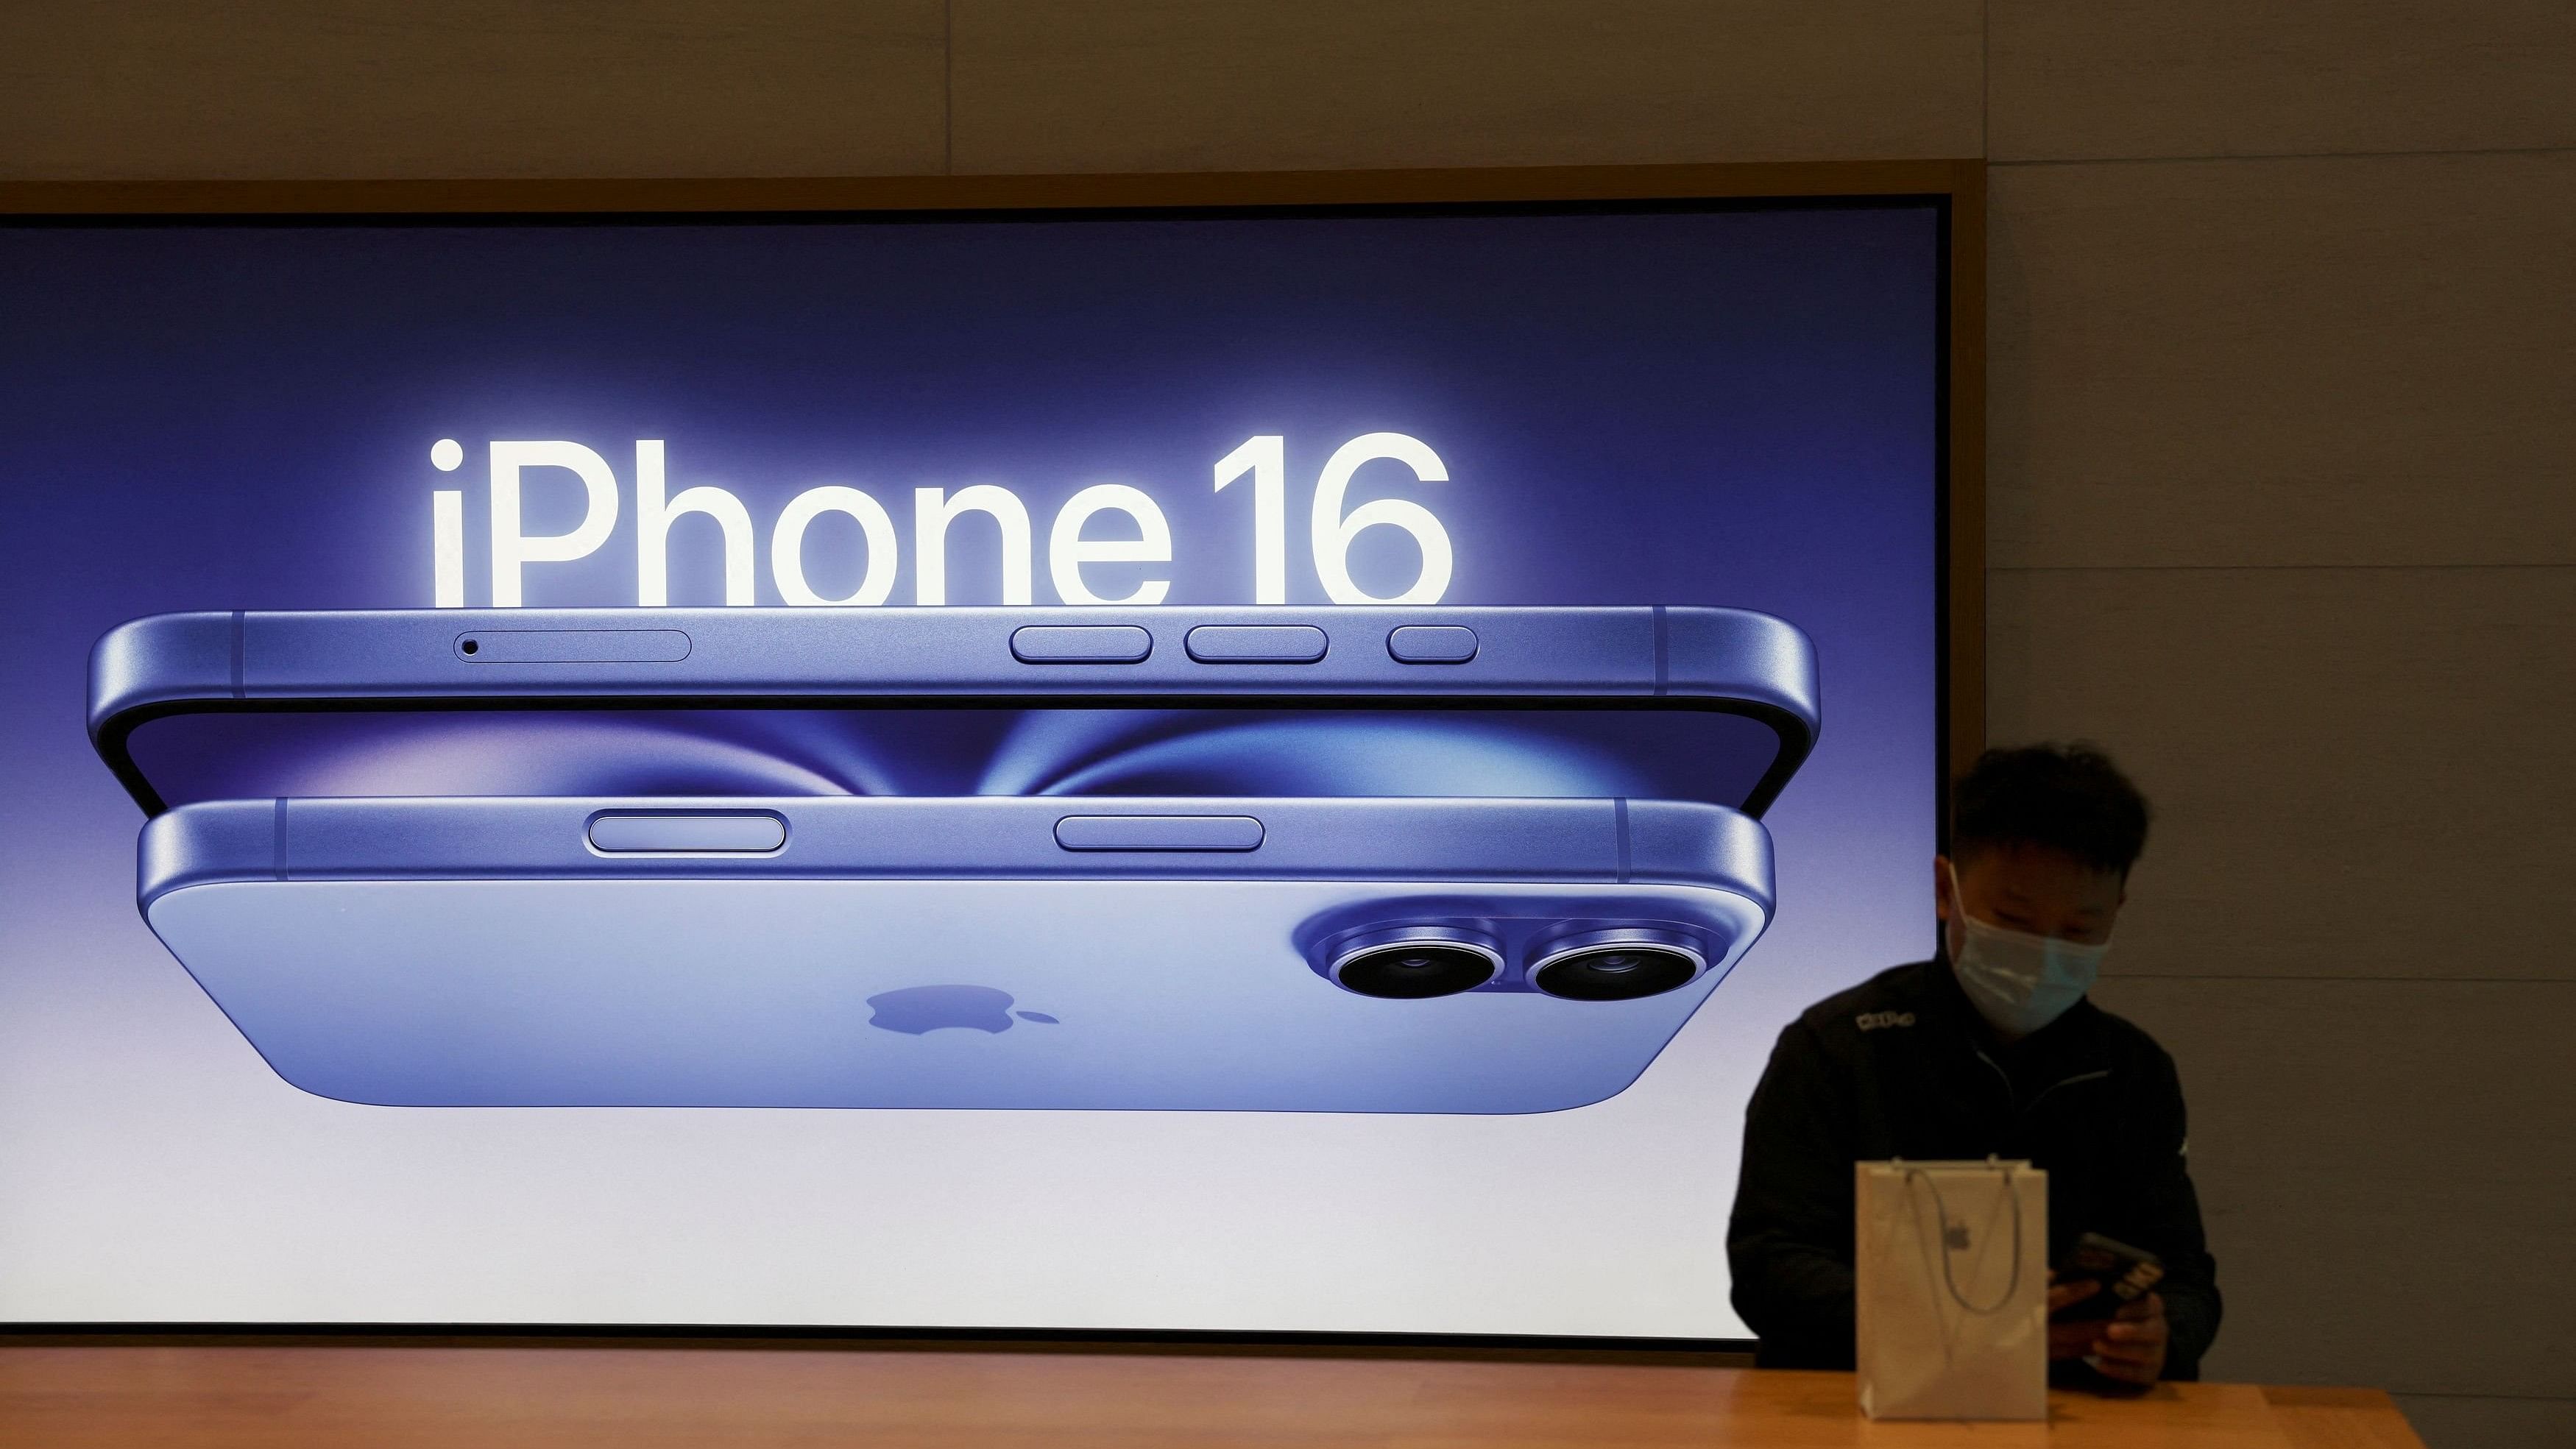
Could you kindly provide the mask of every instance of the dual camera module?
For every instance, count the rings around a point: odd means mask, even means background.
[[[1688,983],[1709,964],[1699,945],[1683,932],[1651,927],[1608,927],[1555,933],[1536,942],[1528,954],[1526,979],[1540,993],[1578,1001],[1616,1001],[1657,995]],[[1480,932],[1453,926],[1410,926],[1369,933],[1344,942],[1330,962],[1329,976],[1341,986],[1361,995],[1390,999],[1420,999],[1456,994],[1486,985],[1500,977],[1506,965],[1501,942]]]

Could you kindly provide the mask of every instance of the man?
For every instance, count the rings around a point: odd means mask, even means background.
[[[1762,1366],[1850,1369],[1855,1359],[1854,1164],[1858,1160],[2026,1158],[2049,1173],[2050,1262],[2088,1230],[2156,1253],[2167,1270],[2158,1291],[2125,1307],[2114,1321],[2050,1324],[2051,1375],[2063,1382],[2142,1384],[2193,1377],[2220,1321],[2220,1301],[2187,1166],[2184,1106],[2172,1060],[2144,1031],[2086,1001],[2147,833],[2147,803],[2106,757],[2085,747],[2038,746],[1986,752],[1954,787],[1950,852],[1932,862],[1943,950],[1934,960],[1895,968],[1812,1007],[1784,1031],[1748,1109],[1742,1172],[1728,1238],[1735,1307],[1757,1334]],[[2051,1312],[2093,1292],[2090,1282],[2050,1288]]]

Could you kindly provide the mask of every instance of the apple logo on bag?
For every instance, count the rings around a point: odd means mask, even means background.
[[[1008,992],[977,985],[928,985],[897,989],[866,998],[874,1013],[868,1025],[915,1036],[946,1028],[961,1028],[996,1034],[1009,1030],[1017,1020],[1050,1025],[1059,1024],[1057,1018],[1046,1013],[1014,1009],[1014,999]]]

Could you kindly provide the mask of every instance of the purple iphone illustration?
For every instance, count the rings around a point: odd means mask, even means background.
[[[318,1094],[388,1104],[1138,1108],[1511,1113],[1581,1106],[1632,1082],[1766,925],[1773,896],[1768,838],[1755,818],[1816,738],[1815,667],[1804,635],[1773,618],[1729,609],[628,612],[165,615],[117,629],[94,652],[91,722],[100,749],[147,810],[140,905],[153,928],[282,1076]]]

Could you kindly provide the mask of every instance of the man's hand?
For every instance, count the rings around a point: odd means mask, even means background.
[[[2110,1321],[2056,1322],[2053,1317],[2059,1310],[2096,1294],[2101,1286],[2095,1279],[2059,1285],[2052,1270],[2047,1306],[2050,1315],[2048,1356],[2052,1360],[2083,1358],[2105,1376],[2128,1384],[2150,1385],[2160,1377],[2167,1353],[2169,1329],[2160,1295],[2150,1293],[2123,1306]]]
[[[2090,1348],[2092,1366],[2108,1377],[2132,1384],[2147,1385],[2157,1381],[2165,1362],[2170,1331],[2160,1295],[2149,1293],[2123,1307],[2107,1325],[2100,1325],[2101,1336]]]
[[[2046,1308],[2050,1316],[2048,1357],[2051,1361],[2078,1358],[2093,1352],[2104,1325],[2093,1321],[2062,1323],[2054,1320],[2060,1310],[2095,1294],[2101,1288],[2098,1280],[2087,1278],[2068,1284],[2057,1284],[2052,1270]]]

